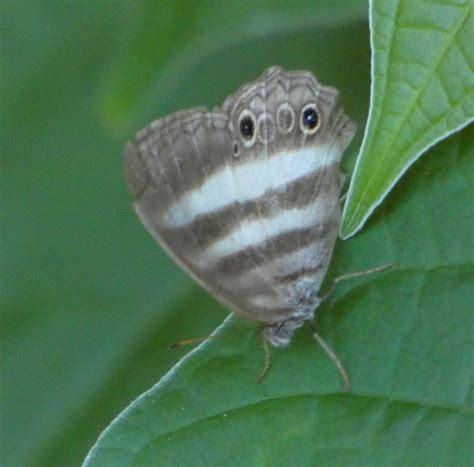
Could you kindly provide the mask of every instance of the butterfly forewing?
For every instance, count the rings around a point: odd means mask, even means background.
[[[335,89],[321,86],[309,72],[289,72],[273,67],[265,72],[259,80],[243,86],[220,107],[210,112],[203,108],[179,112],[154,122],[139,133],[136,142],[127,144],[125,161],[127,177],[135,198],[135,209],[146,226],[167,251],[202,285],[232,309],[256,320],[278,326],[279,336],[268,339],[277,346],[287,343],[294,329],[311,316],[317,303],[317,293],[329,263],[341,216],[338,201],[343,182],[338,166],[341,155],[354,133],[354,124],[342,113]]]

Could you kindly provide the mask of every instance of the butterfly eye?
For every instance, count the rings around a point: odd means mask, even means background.
[[[239,118],[239,130],[245,146],[248,147],[252,146],[255,140],[256,133],[255,129],[256,125],[255,117],[253,113],[248,110],[243,110]]]
[[[319,129],[320,123],[319,115],[316,109],[316,104],[308,104],[301,110],[301,119],[300,123],[301,129],[304,133],[311,135],[315,133]]]

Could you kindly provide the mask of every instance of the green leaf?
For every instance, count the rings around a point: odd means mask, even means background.
[[[344,212],[341,236],[346,239],[357,232],[395,184],[419,156],[434,144],[473,121],[474,111],[474,4],[471,0],[443,2],[436,0],[419,1],[403,0],[373,0],[370,5],[372,60],[372,76],[371,101],[368,121],[361,150],[352,179]]]
[[[274,352],[273,368],[261,385],[255,381],[262,364],[261,342],[256,326],[239,318],[230,318],[215,333],[223,338],[206,341],[188,355],[157,384],[131,404],[103,433],[89,455],[85,466],[192,465],[198,463],[209,465],[472,465],[474,458],[471,436],[474,428],[473,398],[474,356],[472,347],[474,295],[472,285],[474,278],[474,210],[473,206],[474,128],[470,127],[434,148],[397,187],[390,199],[373,218],[366,230],[356,238],[338,245],[331,275],[396,261],[399,265],[394,270],[344,284],[329,303],[319,310],[321,334],[332,343],[352,377],[353,393],[343,394],[336,369],[311,339],[308,330],[302,329],[289,348]]]

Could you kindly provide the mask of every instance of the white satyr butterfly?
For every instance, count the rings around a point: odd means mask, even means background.
[[[258,79],[243,86],[212,111],[202,107],[181,111],[155,121],[139,132],[134,143],[128,143],[125,150],[126,175],[135,200],[134,207],[141,220],[161,246],[202,286],[232,310],[264,324],[264,341],[280,347],[288,345],[295,330],[307,320],[312,321],[321,298],[317,295],[327,270],[341,219],[340,196],[344,178],[338,167],[342,154],[354,136],[355,124],[343,111],[335,88],[321,85],[310,71],[285,71],[278,67],[271,67]],[[316,332],[316,337],[338,366],[348,386],[348,378],[338,360]],[[266,362],[263,375],[269,367],[268,344],[266,344]]]

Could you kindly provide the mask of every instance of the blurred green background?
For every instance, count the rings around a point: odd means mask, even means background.
[[[349,171],[362,134],[368,107],[370,57],[366,2],[352,0],[247,2],[181,1],[4,1],[0,3],[1,47],[0,62],[2,185],[1,214],[2,238],[1,328],[2,356],[1,391],[1,464],[7,466],[42,465],[78,465],[99,434],[123,407],[158,380],[188,349],[169,351],[169,345],[182,339],[210,333],[224,318],[227,312],[181,272],[147,234],[133,212],[122,173],[122,150],[125,142],[152,119],[185,107],[218,105],[244,81],[256,78],[266,66],[275,65],[313,70],[322,82],[339,87],[347,111],[359,122],[359,134],[345,165]]]

